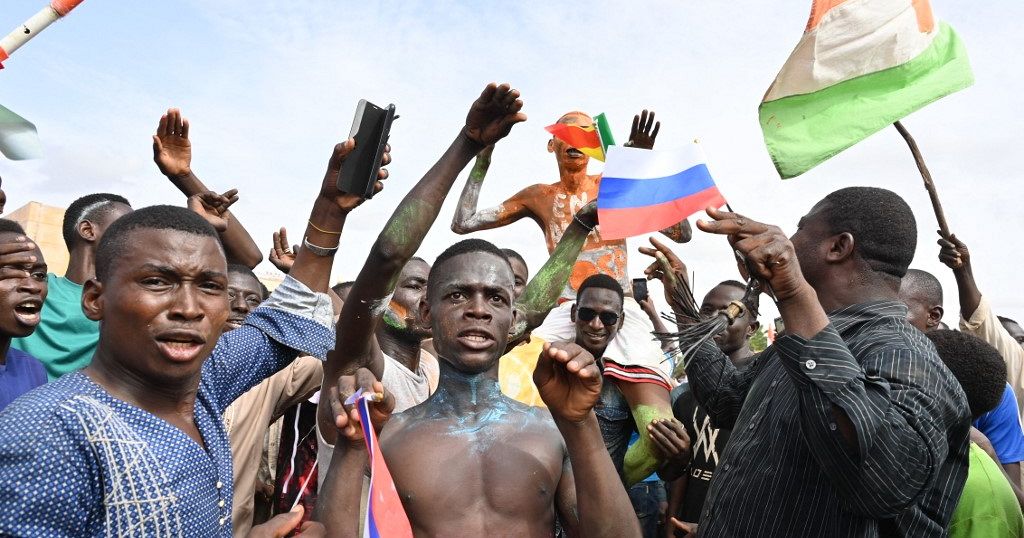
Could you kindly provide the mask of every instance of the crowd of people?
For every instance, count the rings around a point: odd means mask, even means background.
[[[558,182],[529,186],[494,208],[477,209],[494,146],[526,118],[519,92],[506,84],[488,84],[474,102],[447,150],[398,203],[354,279],[331,286],[334,257],[354,239],[343,228],[367,199],[337,190],[337,179],[356,143],[352,138],[334,146],[322,183],[309,187],[313,205],[299,246],[292,247],[285,229],[274,234],[269,260],[286,275],[271,294],[253,272],[263,252],[230,209],[239,193],[211,191],[192,171],[188,121],[174,108],[162,116],[152,142],[157,168],[186,196],[186,205],[135,208],[117,193],[86,194],[67,207],[62,230],[71,261],[62,277],[48,271],[42,250],[14,220],[0,221],[0,536],[361,536],[366,524],[369,454],[360,417],[349,398],[359,390],[376,394],[368,415],[415,536],[755,537],[1024,536],[1024,430],[1024,328],[995,312],[975,281],[968,247],[954,235],[940,237],[936,253],[957,281],[959,331],[943,325],[943,289],[934,275],[914,268],[918,234],[914,212],[897,193],[868,185],[839,189],[806,209],[792,238],[773,225],[711,207],[693,229],[686,219],[660,232],[678,244],[698,233],[721,234],[738,256],[739,275],[721,275],[692,317],[674,289],[689,287],[685,252],[653,237],[639,252],[649,264],[644,276],[665,282],[664,302],[635,294],[626,271],[626,242],[601,239],[596,202],[601,176],[587,174],[589,156],[557,137],[547,144],[558,165]],[[458,234],[480,233],[528,217],[540,226],[550,257],[532,276],[522,255],[477,237],[454,243],[431,262],[416,255],[460,174],[473,162],[450,227]],[[779,306],[778,334],[766,349],[754,351],[752,338],[763,333],[749,290],[762,289]],[[663,337],[735,306],[741,305],[724,330],[698,343]],[[628,145],[652,150],[661,125],[646,109],[634,119]],[[592,117],[570,111],[557,122],[592,129]],[[374,190],[384,189],[392,156],[386,146]]]

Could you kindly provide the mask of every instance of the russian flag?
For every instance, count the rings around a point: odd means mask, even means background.
[[[661,230],[676,224],[689,216],[710,206],[720,207],[726,203],[716,186],[709,171],[702,151],[696,142],[675,150],[649,150],[618,146],[609,146],[605,169],[601,180],[597,202],[601,238],[607,240],[621,239]]]
[[[392,478],[380,450],[376,434],[372,426],[368,407],[373,394],[362,394],[361,390],[352,396],[356,403],[370,459],[370,482],[363,534],[363,538],[413,538],[411,526]]]

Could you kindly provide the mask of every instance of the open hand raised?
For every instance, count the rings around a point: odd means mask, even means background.
[[[642,113],[634,116],[629,139],[624,146],[650,150],[654,148],[653,147],[657,136],[660,130],[660,121],[655,124],[655,114],[652,110],[650,113],[645,108]]]
[[[222,194],[218,194],[212,191],[204,192],[188,197],[188,208],[200,215],[216,229],[220,233],[226,231],[228,226],[228,217],[226,214],[230,206],[238,200],[238,189],[232,189]]]
[[[283,226],[279,231],[273,233],[273,246],[268,257],[269,261],[278,269],[284,273],[288,274],[295,261],[298,245],[290,246],[286,230]]]
[[[469,139],[483,146],[491,145],[508,135],[513,125],[526,120],[526,115],[521,112],[523,105],[519,91],[511,88],[508,84],[497,85],[492,83],[486,86],[478,98],[472,105],[467,117],[464,132]]]
[[[170,178],[188,175],[191,171],[190,166],[192,157],[189,136],[189,121],[182,117],[180,110],[171,107],[160,119],[157,131],[153,138],[154,160],[162,173]]]
[[[580,422],[586,418],[598,401],[602,386],[601,373],[592,354],[575,343],[564,342],[560,343],[545,343],[533,374],[533,379],[540,395],[554,417],[574,422]]]

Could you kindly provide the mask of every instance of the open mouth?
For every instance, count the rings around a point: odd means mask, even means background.
[[[577,158],[585,156],[583,152],[576,148],[569,148],[566,150],[566,154],[571,157],[576,158]]]
[[[226,325],[230,326],[233,328],[237,328],[241,326],[244,322],[245,318],[243,317],[232,317],[227,320]]]
[[[606,339],[607,335],[604,333],[595,333],[586,331],[582,331],[583,336],[587,339],[594,341],[600,341]]]
[[[174,362],[190,362],[197,359],[205,343],[205,339],[202,335],[195,331],[181,330],[175,330],[162,333],[155,338],[162,354],[168,359]]]
[[[489,332],[479,329],[468,329],[458,333],[457,338],[460,343],[465,347],[474,350],[483,350],[491,348],[495,343],[495,339]]]
[[[14,305],[15,315],[21,324],[33,326],[38,325],[41,319],[42,301],[38,299],[30,299]]]

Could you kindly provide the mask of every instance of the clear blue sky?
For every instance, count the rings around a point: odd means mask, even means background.
[[[480,204],[493,205],[529,184],[557,180],[554,159],[545,152],[545,126],[569,109],[608,113],[618,138],[625,139],[632,114],[648,106],[663,120],[660,148],[701,138],[721,190],[736,209],[792,232],[799,217],[828,192],[848,185],[882,185],[901,193],[916,210],[920,233],[916,266],[938,274],[946,288],[946,321],[954,324],[957,307],[953,281],[936,260],[934,219],[911,157],[894,129],[883,131],[798,179],[780,182],[763,147],[755,111],[762,95],[802,33],[810,1],[734,2],[687,0],[644,2],[370,2],[235,0],[162,2],[89,0],[16,53],[0,73],[0,103],[36,123],[46,151],[44,160],[0,163],[11,210],[31,200],[62,206],[89,192],[110,191],[126,195],[137,207],[157,203],[184,203],[151,162],[150,136],[163,109],[180,106],[193,123],[194,171],[214,189],[240,188],[241,198],[234,211],[262,245],[269,249],[271,231],[282,225],[299,235],[332,146],[347,133],[356,101],[363,96],[382,105],[394,101],[401,115],[392,134],[395,161],[386,190],[350,218],[334,280],[353,278],[381,224],[401,197],[455,137],[469,103],[488,80],[509,81],[522,91],[529,119],[498,147]],[[1020,270],[1024,218],[1017,204],[1024,194],[1015,147],[1022,133],[1024,81],[1015,52],[1024,50],[1024,39],[1013,23],[1024,19],[1024,4],[1006,1],[981,3],[934,0],[935,14],[955,27],[966,42],[977,77],[976,85],[906,118],[936,177],[952,229],[971,246],[979,282],[1001,313],[1024,319],[1024,297],[1013,283]],[[736,277],[729,248],[723,239],[700,235],[678,251],[695,270],[698,295],[718,280]],[[546,256],[540,232],[531,221],[477,235],[522,252],[535,270]],[[421,252],[429,260],[457,238],[448,229],[461,179]],[[0,32],[15,27],[45,4],[42,0],[5,0],[0,11]],[[644,267],[633,240],[630,272],[637,277]]]

